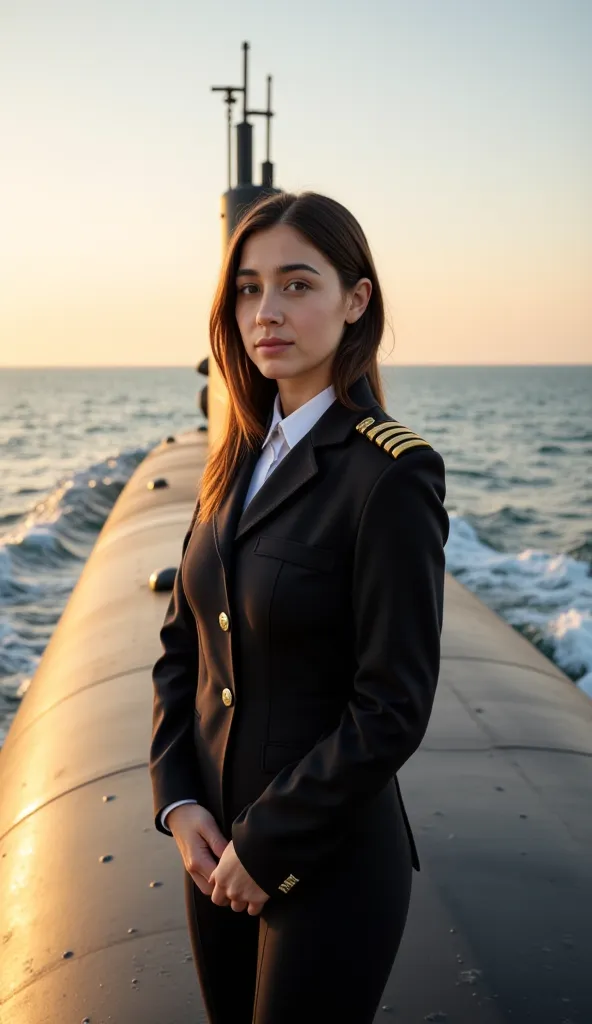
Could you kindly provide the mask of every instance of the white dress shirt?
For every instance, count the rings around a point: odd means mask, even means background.
[[[276,394],[272,419],[269,430],[263,443],[261,453],[254,469],[243,506],[243,510],[290,449],[310,431],[317,421],[333,403],[336,397],[334,387],[330,385],[286,417],[282,418],[279,392]],[[161,824],[169,832],[164,819],[173,808],[184,803],[198,803],[196,799],[183,799],[167,805],[161,813]]]

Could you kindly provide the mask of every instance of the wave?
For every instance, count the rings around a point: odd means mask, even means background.
[[[569,554],[552,554],[531,547],[518,552],[499,552],[483,541],[467,519],[451,512],[450,534],[446,547],[447,570],[525,636],[564,671],[588,696],[592,697],[592,617],[589,610],[592,603],[592,578],[589,562]],[[500,511],[507,516],[516,512],[506,508]]]
[[[0,540],[0,550],[8,551],[16,566],[45,567],[62,565],[65,560],[86,558],[92,542],[106,520],[117,498],[136,467],[147,454],[147,449],[133,448],[88,466],[58,482],[52,491],[36,502],[26,516],[18,516],[18,522],[11,524],[12,515],[4,517],[14,528],[6,530]],[[3,586],[6,582],[0,561],[0,595],[4,593]]]
[[[21,699],[88,557],[98,534],[131,474],[147,453],[146,449],[134,448],[125,450],[110,458],[90,465],[59,481],[51,492],[35,503],[27,514],[8,526],[0,540],[0,600],[7,614],[0,627],[0,735],[8,726],[1,720],[10,715],[10,706]]]

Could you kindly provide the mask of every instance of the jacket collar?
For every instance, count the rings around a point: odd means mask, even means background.
[[[335,391],[333,385],[329,386],[309,400],[287,416],[283,416],[280,401],[279,390],[276,394],[273,406],[272,418],[262,445],[262,451],[269,442],[273,429],[279,424],[279,432],[289,449],[293,448],[298,442],[315,424],[322,414],[328,409],[335,399]]]
[[[315,449],[343,443],[368,409],[379,408],[366,375],[362,375],[348,388],[348,394],[360,408],[352,411],[337,400],[322,414],[313,427],[289,451],[252,499],[246,509],[242,510],[250,480],[261,451],[261,446],[248,452],[239,467],[232,483],[220,507],[213,517],[214,534],[218,553],[227,576],[230,570],[233,542],[258,525],[309,482],[319,472]],[[268,416],[266,428],[271,424],[273,409]]]

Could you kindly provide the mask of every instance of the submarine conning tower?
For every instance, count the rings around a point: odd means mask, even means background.
[[[182,864],[174,841],[155,830],[148,765],[152,704],[151,669],[160,652],[159,634],[170,593],[153,585],[155,572],[165,581],[178,564],[211,440],[197,429],[168,437],[154,448],[133,473],[103,527],[12,724],[0,756],[0,1021],[5,1024],[175,1024],[206,1021],[186,930]],[[430,725],[419,749],[399,775],[422,866],[415,874],[407,928],[376,1021],[441,1021],[447,1024],[590,1024],[592,1018],[590,911],[592,904],[592,703],[554,664],[450,575],[446,577],[440,680]],[[222,205],[234,217],[241,207],[228,191]],[[233,984],[233,963],[228,962],[228,982]],[[310,1024],[320,1023],[311,1004]]]
[[[273,165],[271,161],[271,120],[274,114],[271,108],[271,91],[272,77],[267,75],[267,106],[266,110],[248,109],[248,57],[249,45],[246,41],[242,43],[243,55],[243,86],[213,86],[212,91],[224,92],[227,109],[227,152],[228,186],[221,198],[222,246],[224,250],[236,225],[249,206],[260,197],[282,191],[273,185]],[[223,427],[228,397],[219,369],[214,359],[210,357],[207,391],[209,435],[210,445],[215,442]],[[248,119],[254,115],[266,118],[266,157],[261,167],[262,175],[261,185],[253,182],[253,126]],[[232,186],[232,108],[236,101],[234,93],[242,94],[242,121],[236,125],[236,183]]]

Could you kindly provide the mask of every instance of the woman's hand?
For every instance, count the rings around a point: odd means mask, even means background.
[[[265,903],[271,897],[262,890],[248,873],[238,858],[231,840],[226,847],[218,864],[210,874],[208,881],[215,883],[211,898],[215,904],[223,906],[230,904],[231,908],[236,911],[242,911],[247,907],[249,915],[255,915],[260,913]]]
[[[206,895],[212,895],[215,886],[209,882],[209,877],[217,866],[212,853],[220,859],[228,844],[211,813],[201,804],[183,804],[173,809],[167,816],[166,823],[172,831],[186,869],[199,889]]]

